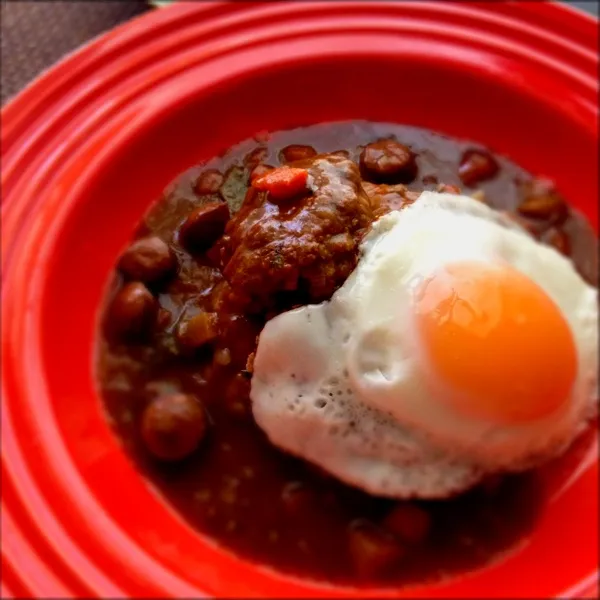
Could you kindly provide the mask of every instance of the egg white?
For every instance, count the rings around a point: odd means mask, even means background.
[[[255,420],[275,444],[321,466],[339,478],[375,494],[402,497],[440,497],[469,487],[486,473],[532,467],[565,449],[597,410],[598,318],[597,290],[584,282],[567,259],[551,248],[542,245],[487,206],[468,197],[424,192],[415,204],[377,220],[364,242],[358,267],[330,301],[284,313],[268,323],[261,334],[255,361],[251,395]],[[462,260],[506,262],[536,282],[559,306],[573,334],[578,356],[578,374],[568,402],[553,414],[537,421],[508,427],[459,414],[439,399],[434,373],[425,361],[413,323],[412,300],[415,287],[438,268]]]

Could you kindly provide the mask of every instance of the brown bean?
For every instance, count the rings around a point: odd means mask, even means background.
[[[209,169],[202,172],[198,178],[194,187],[194,191],[199,195],[204,195],[217,194],[223,182],[224,178],[223,174],[216,169]]]
[[[179,238],[182,244],[189,250],[203,250],[211,247],[223,233],[230,216],[228,206],[225,202],[213,201],[205,204],[197,208],[190,213],[179,229]]]
[[[312,146],[293,144],[285,147],[279,152],[279,158],[282,163],[287,163],[311,158],[317,155],[316,151]]]
[[[180,344],[184,349],[191,350],[199,348],[211,342],[217,338],[219,334],[218,321],[217,313],[201,312],[200,313],[186,320],[181,321],[177,330],[177,337]]]
[[[422,542],[427,536],[431,527],[431,518],[428,512],[415,504],[404,502],[396,505],[384,520],[383,524],[385,528],[406,542],[413,544]]]
[[[406,553],[406,548],[390,534],[368,521],[355,521],[349,528],[348,535],[349,551],[355,567],[359,575],[364,578],[372,577],[386,573],[400,561]]]
[[[174,271],[176,266],[176,260],[169,246],[160,238],[155,236],[135,240],[121,256],[118,265],[119,270],[129,279],[141,281],[147,283],[156,281],[165,277]]]
[[[154,398],[146,407],[142,416],[142,436],[148,450],[156,457],[163,460],[181,460],[196,450],[206,433],[208,424],[206,414],[200,402],[193,396],[187,394],[175,393]]]
[[[157,302],[145,285],[140,282],[129,282],[124,285],[115,296],[110,306],[108,326],[116,333],[125,336],[136,336],[145,333],[151,326],[155,318],[157,309]]]
[[[571,245],[569,237],[564,230],[554,227],[547,231],[542,237],[542,241],[553,247],[562,254],[569,257],[571,252]]]
[[[563,222],[568,215],[568,207],[563,199],[558,193],[552,181],[540,178],[529,181],[522,185],[522,189],[523,199],[517,209],[521,215],[534,219],[546,221],[553,224],[559,224]]]
[[[360,155],[360,166],[363,177],[372,181],[386,183],[408,183],[414,180],[417,174],[416,156],[410,148],[394,140],[387,139],[374,142],[365,146]]]
[[[464,152],[461,159],[458,171],[459,176],[464,185],[471,187],[480,182],[493,178],[497,173],[499,169],[498,163],[490,153],[485,151],[472,149]]]
[[[255,179],[264,175],[275,168],[270,165],[260,163],[254,167],[250,173],[249,179],[251,184],[254,179]]]

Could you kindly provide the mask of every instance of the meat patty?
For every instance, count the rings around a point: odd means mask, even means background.
[[[316,156],[278,168],[283,172],[272,172],[271,179],[278,184],[270,193],[260,179],[255,179],[240,210],[229,222],[221,242],[221,258],[223,273],[230,286],[230,294],[237,307],[249,312],[258,311],[286,310],[295,304],[322,301],[329,298],[346,279],[356,265],[360,239],[374,218],[369,198],[362,189],[358,166],[343,156],[330,154]],[[293,195],[287,199],[282,193],[281,182],[290,181],[295,175]],[[304,181],[299,192],[297,182],[300,169],[305,169]]]

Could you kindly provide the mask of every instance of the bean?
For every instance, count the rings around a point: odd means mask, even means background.
[[[124,336],[138,336],[146,332],[154,321],[157,309],[157,302],[145,285],[140,282],[129,282],[122,287],[113,299],[109,311],[109,326],[118,334]]]
[[[387,139],[375,142],[365,146],[360,155],[360,166],[363,176],[371,181],[389,183],[408,183],[414,180],[417,174],[416,156],[410,148],[394,140]]]
[[[558,193],[554,185],[551,181],[539,178],[525,183],[522,187],[523,199],[517,209],[520,214],[533,219],[544,220],[553,224],[558,224],[563,222],[568,215],[568,208],[564,200]]]
[[[193,452],[199,445],[206,434],[208,425],[206,414],[200,402],[193,396],[186,394],[176,393],[157,397],[148,404],[142,415],[142,436],[148,450],[156,457],[163,460],[181,460]]]
[[[192,251],[199,250],[204,250],[212,246],[223,233],[226,225],[229,219],[229,208],[225,202],[215,201],[211,201],[197,208],[190,213],[179,229],[179,237],[182,244],[188,249]]]
[[[121,256],[118,265],[119,270],[129,279],[141,281],[145,283],[154,282],[161,279],[174,271],[176,266],[176,260],[169,246],[160,238],[155,236],[135,240]]]
[[[316,156],[317,152],[313,147],[306,145],[301,145],[293,144],[285,147],[280,151],[279,156],[281,162],[286,163],[308,159]]]
[[[495,159],[489,152],[471,149],[464,152],[461,159],[458,172],[461,180],[465,185],[471,187],[480,182],[491,179],[497,174],[499,167]]]

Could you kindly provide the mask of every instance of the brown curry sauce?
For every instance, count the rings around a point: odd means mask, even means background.
[[[392,583],[396,585],[434,580],[481,566],[503,555],[531,532],[547,492],[538,471],[492,480],[456,498],[436,501],[397,502],[371,496],[333,480],[307,464],[274,448],[254,423],[250,408],[248,360],[268,313],[228,314],[214,332],[210,322],[197,322],[190,336],[204,336],[207,342],[190,348],[181,344],[180,325],[196,315],[215,311],[215,296],[224,283],[221,269],[208,248],[190,252],[182,243],[178,230],[194,209],[226,200],[233,215],[244,202],[250,177],[268,171],[263,165],[278,166],[285,158],[284,147],[295,158],[307,158],[294,145],[308,145],[320,153],[345,150],[356,163],[366,143],[395,137],[416,154],[416,169],[406,187],[409,192],[455,185],[467,194],[482,193],[488,205],[514,213],[539,182],[505,158],[489,154],[479,146],[410,127],[359,122],[320,125],[272,134],[267,141],[249,140],[181,176],[150,209],[135,234],[136,239],[154,235],[166,242],[169,255],[161,246],[162,264],[146,284],[148,297],[138,293],[136,306],[157,301],[159,310],[141,314],[140,328],[151,332],[139,338],[124,338],[114,329],[114,297],[124,287],[124,279],[117,270],[103,319],[98,375],[106,410],[113,428],[144,475],[191,526],[241,556],[300,576],[346,584]],[[196,451],[180,461],[161,461],[150,453],[141,431],[145,407],[160,395],[186,393],[200,401],[205,421],[196,431],[207,432]],[[523,221],[542,240],[569,254],[584,277],[596,285],[597,265],[590,261],[597,243],[587,223],[572,211],[558,218],[536,216],[540,201]],[[411,542],[395,534],[386,538],[390,511],[405,506],[418,507],[427,523]],[[391,542],[396,553],[385,569],[377,566],[380,557],[368,545]],[[465,177],[464,157],[475,148],[493,159],[495,168],[478,161]],[[355,533],[367,530],[367,544]],[[127,305],[122,318],[132,320]]]

